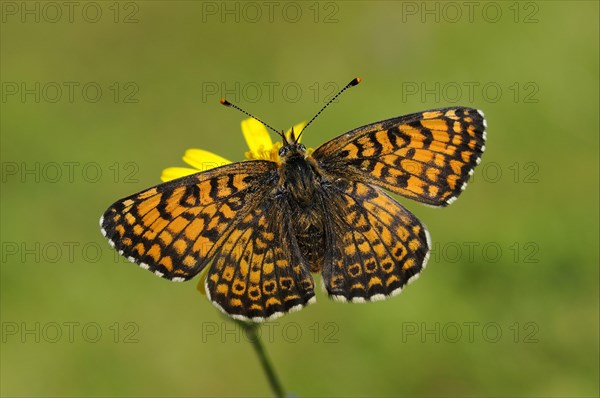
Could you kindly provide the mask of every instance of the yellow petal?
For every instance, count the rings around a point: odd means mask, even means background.
[[[164,182],[172,180],[183,177],[189,175],[194,174],[199,172],[199,170],[190,168],[176,167],[170,167],[163,170],[160,178]]]
[[[255,157],[253,158],[260,158],[260,154],[266,151],[269,151],[273,145],[271,138],[267,130],[263,124],[252,118],[242,120],[241,125],[242,131],[247,144],[250,150]]]
[[[202,295],[206,295],[205,284],[205,279],[206,281],[208,271],[210,267],[210,266],[211,265],[207,266],[200,272],[200,276],[199,281],[197,285],[197,289]]]
[[[300,134],[308,122],[304,121],[294,125],[292,129],[286,131],[285,135],[289,140],[291,133],[292,130],[293,129],[293,130],[296,137]],[[297,141],[300,142],[301,140],[301,136],[300,139]]]
[[[199,149],[188,149],[183,156],[183,160],[190,165],[195,168],[199,171],[204,171],[227,164],[232,162],[222,157],[211,152]]]

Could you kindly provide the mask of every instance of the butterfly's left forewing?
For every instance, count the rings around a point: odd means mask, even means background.
[[[445,206],[453,202],[463,190],[476,165],[478,164],[485,149],[486,123],[482,112],[472,108],[454,107],[428,111],[399,117],[375,123],[355,129],[328,142],[316,149],[312,155],[328,173],[354,179],[379,186],[406,197],[433,206]]]
[[[268,161],[249,161],[231,164],[164,183],[118,201],[108,208],[100,220],[101,230],[111,245],[123,256],[162,277],[175,281],[189,280],[202,270],[237,224],[258,205],[276,179],[276,164]]]

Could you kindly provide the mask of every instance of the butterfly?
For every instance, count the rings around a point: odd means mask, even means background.
[[[356,128],[329,141],[309,153],[293,131],[289,137],[282,133],[283,145],[279,151],[279,161],[253,160],[234,163],[166,182],[119,200],[109,207],[100,220],[101,231],[115,249],[131,261],[161,277],[174,281],[187,281],[209,266],[205,282],[208,299],[221,311],[236,319],[258,322],[277,317],[315,302],[313,273],[321,273],[324,287],[330,297],[338,301],[365,302],[382,300],[397,294],[425,268],[431,245],[428,230],[415,216],[389,195],[386,191],[435,207],[446,207],[459,197],[485,149],[486,122],[482,111],[465,107],[449,107],[401,116]],[[359,82],[356,78],[346,88]]]

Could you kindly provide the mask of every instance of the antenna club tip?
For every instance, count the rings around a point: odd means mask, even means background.
[[[221,97],[220,102],[221,104],[225,106],[231,106],[231,102],[230,104],[226,99],[222,98]]]
[[[362,80],[360,77],[356,77],[351,81],[350,85],[353,86],[355,86],[359,84]]]

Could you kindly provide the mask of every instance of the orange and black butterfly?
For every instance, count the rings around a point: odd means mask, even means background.
[[[429,234],[423,224],[384,190],[433,206],[447,206],[460,195],[485,149],[486,123],[482,111],[463,107],[450,107],[401,116],[354,129],[322,145],[309,155],[292,131],[291,138],[281,134],[284,143],[279,152],[280,161],[254,160],[230,164],[167,182],[122,199],[111,205],[100,220],[102,232],[120,254],[161,277],[174,281],[188,281],[209,265],[205,286],[208,297],[223,312],[237,319],[263,321],[300,308],[315,301],[313,273],[321,273],[324,286],[331,298],[340,301],[362,302],[382,300],[399,293],[406,284],[417,277],[426,264],[430,246]],[[355,79],[343,89],[358,84],[359,80]]]

